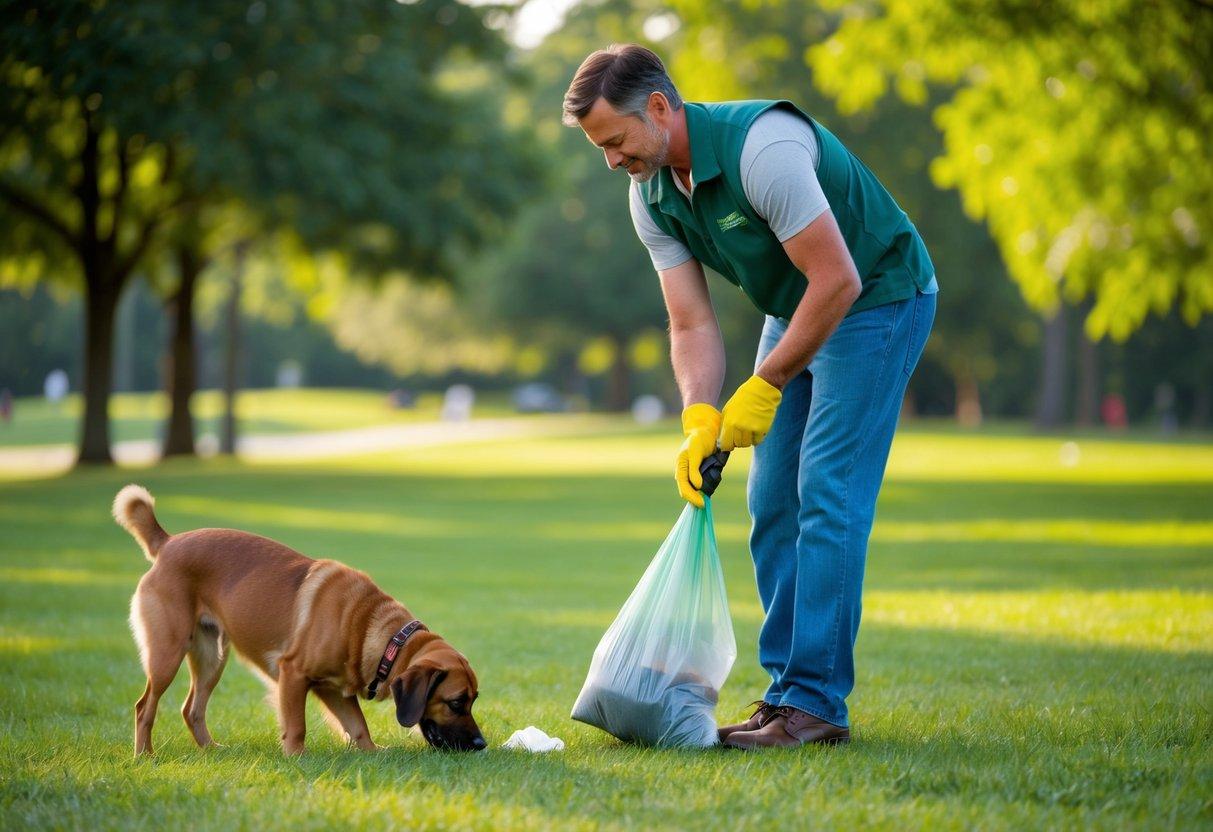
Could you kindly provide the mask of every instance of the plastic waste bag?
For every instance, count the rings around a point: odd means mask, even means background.
[[[584,686],[573,706],[572,718],[603,729],[624,741],[667,747],[707,747],[718,743],[714,711],[720,690],[736,658],[736,646],[713,525],[710,499],[705,497],[705,509],[688,505],[596,649]]]

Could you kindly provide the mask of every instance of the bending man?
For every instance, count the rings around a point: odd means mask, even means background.
[[[859,625],[866,550],[878,493],[907,383],[923,350],[934,317],[936,284],[932,262],[916,229],[876,177],[825,128],[787,101],[744,101],[709,104],[683,102],[658,56],[640,45],[616,46],[590,54],[578,70],[564,98],[564,122],[580,126],[611,167],[629,173],[632,219],[658,273],[670,320],[672,365],[684,404],[682,421],[685,438],[676,460],[676,481],[682,497],[701,507],[699,463],[716,450],[755,446],[748,490],[752,527],[750,545],[764,614],[758,657],[772,680],[752,718],[719,730],[722,743],[746,749],[849,741],[847,698],[854,685],[853,651]],[[717,410],[724,375],[725,353],[702,266],[706,265],[740,288],[766,317],[752,376]]]

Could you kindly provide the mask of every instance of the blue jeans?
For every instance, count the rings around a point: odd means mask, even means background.
[[[765,619],[759,635],[759,661],[773,680],[763,698],[767,703],[792,706],[839,726],[849,725],[845,700],[854,686],[853,652],[859,626],[866,551],[878,494],[908,381],[921,355],[935,316],[934,284],[924,293],[847,316],[804,370],[787,384],[770,433],[754,450],[747,498],[753,523],[750,544]],[[787,321],[767,316],[758,351],[757,367],[786,332]]]

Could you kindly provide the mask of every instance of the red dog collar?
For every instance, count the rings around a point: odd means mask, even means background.
[[[374,700],[378,685],[386,679],[401,649],[407,641],[416,631],[427,629],[420,620],[413,620],[402,627],[396,634],[391,637],[378,666],[375,678],[368,687],[368,699]]]

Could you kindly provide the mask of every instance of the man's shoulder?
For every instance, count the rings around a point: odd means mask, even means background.
[[[695,103],[705,110],[714,125],[722,125],[748,127],[750,122],[765,110],[780,103],[776,100],[742,100]]]
[[[763,111],[752,123],[747,138],[747,142],[754,141],[766,144],[782,140],[800,140],[814,135],[811,124],[804,115],[791,109],[779,107]]]
[[[773,108],[762,113],[752,124],[745,138],[739,160],[741,169],[744,174],[764,151],[775,145],[789,146],[783,143],[791,142],[803,147],[815,164],[819,146],[819,141],[812,125],[806,116],[795,110],[783,108]]]

